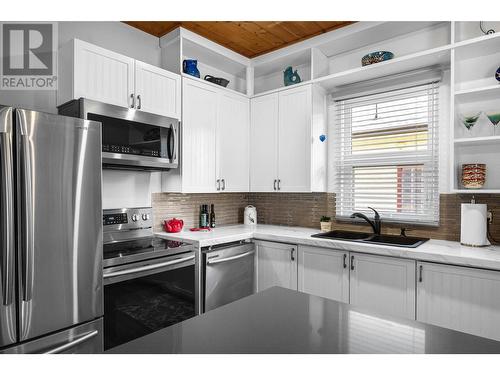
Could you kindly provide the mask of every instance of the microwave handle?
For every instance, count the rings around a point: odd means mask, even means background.
[[[178,135],[176,127],[174,124],[171,124],[171,129],[170,136],[173,136],[173,143],[174,145],[172,153],[171,162],[173,162],[177,159],[178,147]]]

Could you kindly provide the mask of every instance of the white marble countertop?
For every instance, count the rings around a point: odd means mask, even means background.
[[[316,246],[341,250],[381,255],[450,264],[500,270],[500,246],[491,246],[480,248],[464,246],[457,242],[441,240],[430,240],[416,248],[405,248],[392,246],[316,238],[311,237],[312,234],[319,233],[318,229],[269,225],[260,225],[255,226],[235,225],[216,228],[209,232],[192,232],[188,230],[176,233],[157,232],[157,236],[168,239],[179,240],[192,243],[200,248],[210,246],[247,239],[265,240],[295,244]]]

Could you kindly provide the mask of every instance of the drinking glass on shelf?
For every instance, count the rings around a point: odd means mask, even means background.
[[[494,131],[493,132],[494,135],[497,135],[497,131],[498,125],[500,121],[500,112],[487,112],[486,115],[493,126]]]
[[[460,114],[459,116],[460,120],[467,130],[466,134],[469,136],[472,136],[472,129],[477,122],[481,114],[481,112],[476,112],[478,113],[468,114]]]

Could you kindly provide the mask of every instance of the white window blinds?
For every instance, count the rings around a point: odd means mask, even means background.
[[[374,94],[336,101],[334,118],[335,134],[335,156],[337,193],[336,202],[336,213],[338,218],[348,217],[354,212],[372,213],[367,206],[376,208],[385,220],[392,221],[436,225],[439,220],[438,157],[438,82],[421,85]]]

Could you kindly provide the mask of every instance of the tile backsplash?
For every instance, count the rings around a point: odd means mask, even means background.
[[[155,216],[155,231],[160,231],[162,220],[174,217],[181,218],[185,221],[185,226],[189,228],[198,225],[199,205],[215,203],[216,220],[218,225],[238,224],[243,222],[243,215],[244,207],[249,204],[256,206],[258,215],[258,223],[319,228],[319,218],[324,215],[335,218],[335,194],[331,193],[229,193],[207,194],[154,193],[151,198]],[[438,239],[459,241],[460,233],[460,204],[470,202],[470,195],[440,194],[440,226],[434,227],[403,225],[411,230],[407,234],[414,236],[423,236]],[[491,227],[493,238],[500,239],[500,195],[481,194],[476,196],[476,203],[486,203],[493,212],[494,221]],[[334,221],[334,229],[342,229],[364,231],[370,230],[367,225],[356,225],[345,222]],[[398,234],[402,225],[383,223],[383,233]]]
[[[154,216],[154,231],[162,231],[162,224],[163,220],[175,217],[184,220],[184,224],[185,228],[198,227],[200,205],[205,204],[215,204],[216,222],[217,225],[225,225],[242,223],[244,209],[248,202],[248,193],[226,193],[206,194],[202,193],[198,194],[164,193],[154,193],[152,196],[152,204]]]

